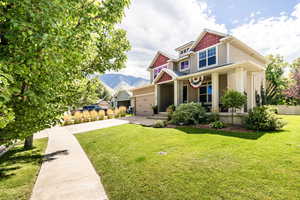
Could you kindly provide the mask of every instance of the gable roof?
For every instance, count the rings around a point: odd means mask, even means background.
[[[171,56],[164,52],[159,50],[155,55],[155,56],[152,60],[150,64],[147,69],[150,70],[148,69],[152,68],[158,57],[161,55],[169,59],[169,60],[173,59],[172,56]]]
[[[226,34],[215,31],[208,29],[204,29],[194,42],[193,45],[189,48],[192,50],[194,49],[206,34],[207,33],[208,33],[219,36],[224,37],[228,36],[228,34]]]
[[[155,83],[161,78],[164,73],[166,73],[172,77],[172,80],[178,77],[178,75],[173,71],[169,69],[165,68],[163,69],[162,69],[153,81],[153,83]]]

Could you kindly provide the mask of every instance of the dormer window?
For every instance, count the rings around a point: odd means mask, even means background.
[[[189,61],[188,60],[180,62],[180,71],[184,71],[189,69]]]
[[[180,55],[186,54],[189,50],[189,48],[187,48],[185,49],[181,51],[180,50]]]
[[[198,54],[199,62],[199,66],[198,64],[199,68],[201,68],[211,66],[217,64],[216,49],[216,47],[211,47],[213,48],[209,48],[205,50],[199,52]]]

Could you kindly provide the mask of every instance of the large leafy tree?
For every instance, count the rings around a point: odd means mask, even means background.
[[[266,103],[276,105],[281,103],[284,101],[284,97],[283,92],[286,89],[287,85],[287,81],[284,77],[284,70],[288,65],[288,63],[284,61],[283,57],[279,55],[269,55],[267,58],[269,62],[268,63],[266,69],[266,79],[267,83],[266,90]]]
[[[300,58],[297,58],[291,65],[291,73],[290,77],[292,81],[290,83],[289,87],[285,92],[285,93],[289,99],[290,98],[293,103],[295,104],[299,104],[300,102]]]
[[[14,114],[14,120],[7,124],[5,128],[0,129],[0,138],[2,143],[16,139],[25,139],[25,147],[31,147],[33,133],[56,124],[63,112],[67,110],[68,106],[73,105],[77,102],[79,83],[89,75],[96,72],[103,73],[107,70],[118,70],[122,68],[127,59],[126,52],[130,47],[125,31],[115,27],[121,20],[124,14],[124,8],[130,4],[129,0],[64,0],[24,0],[20,1],[10,0],[0,0],[0,10],[2,14],[0,18],[0,58],[1,74],[9,74],[12,81],[6,85],[10,94],[6,101],[1,101],[1,113],[9,107]]]

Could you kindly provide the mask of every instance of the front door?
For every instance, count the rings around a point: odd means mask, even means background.
[[[183,87],[183,103],[187,103],[188,101],[188,87],[189,86],[185,85]]]

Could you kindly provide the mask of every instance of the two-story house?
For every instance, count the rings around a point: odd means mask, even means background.
[[[187,43],[175,49],[178,53],[178,57],[174,58],[163,52],[158,51],[148,67],[151,84],[143,87],[133,89],[133,99],[136,115],[152,115],[152,105],[157,105],[160,112],[165,112],[167,107],[172,104],[177,105],[188,102],[199,102],[206,107],[208,111],[219,112],[227,112],[220,103],[220,99],[227,89],[233,89],[247,95],[247,106],[238,112],[247,112],[247,110],[254,107],[256,103],[255,98],[255,94],[260,93],[261,87],[265,85],[265,66],[266,62],[265,58],[256,51],[244,43],[233,36],[206,29],[205,29],[196,40]]]

